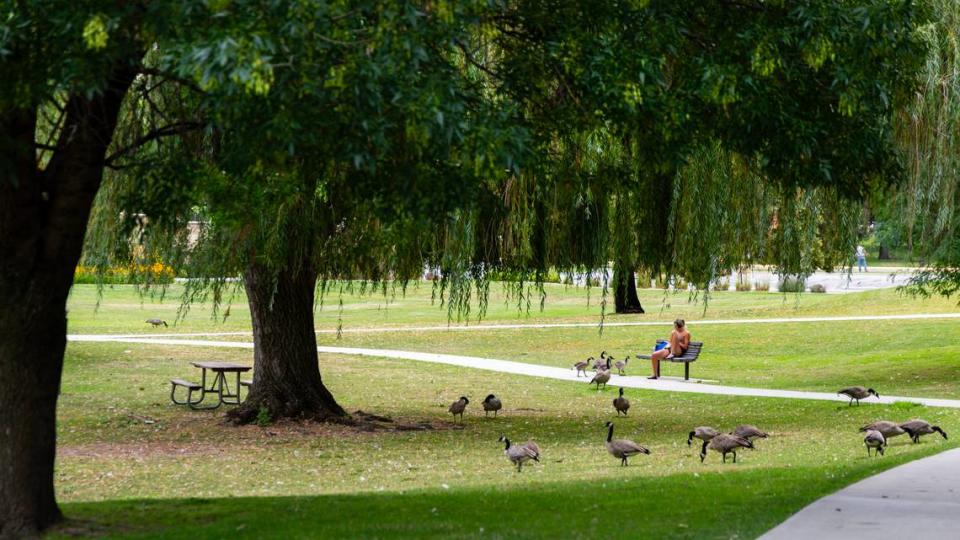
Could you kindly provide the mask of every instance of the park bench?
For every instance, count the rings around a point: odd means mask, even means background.
[[[689,369],[690,363],[696,361],[701,351],[703,342],[697,342],[691,341],[687,350],[683,355],[677,356],[670,358],[664,358],[661,362],[669,361],[670,362],[680,362],[684,363],[684,380],[689,380]],[[639,354],[635,356],[639,359],[650,359],[651,355],[641,355]]]
[[[200,384],[180,379],[171,379],[171,394],[170,396],[173,403],[178,404],[183,404],[194,405],[202,401],[203,397],[202,391],[200,400],[194,401],[192,397],[194,391],[200,391],[204,388]],[[177,387],[182,387],[186,389],[187,393],[187,397],[186,401],[178,401],[175,396]]]

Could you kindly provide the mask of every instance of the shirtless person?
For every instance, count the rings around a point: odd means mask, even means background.
[[[669,342],[668,346],[660,350],[654,352],[651,356],[653,375],[648,379],[658,379],[660,376],[660,361],[666,358],[670,358],[683,355],[689,347],[691,336],[685,327],[685,321],[677,318],[674,322],[674,328],[669,337]]]

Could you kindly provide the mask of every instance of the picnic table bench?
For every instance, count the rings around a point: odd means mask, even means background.
[[[685,367],[684,374],[684,380],[689,380],[689,367],[691,363],[697,360],[702,348],[703,342],[699,342],[691,341],[687,350],[681,355],[662,359],[661,362],[667,361],[672,362],[683,362]],[[642,355],[638,354],[635,356],[639,359],[650,359],[652,355]]]
[[[194,366],[202,370],[201,382],[197,383],[178,378],[170,380],[171,384],[171,400],[176,404],[186,404],[194,409],[215,409],[224,404],[241,404],[240,398],[241,386],[248,386],[245,381],[240,381],[240,374],[251,370],[251,367],[227,362],[191,362]],[[198,406],[208,394],[217,394],[217,403],[202,407]],[[176,391],[179,386],[187,390],[187,401],[177,401],[176,396]],[[236,373],[235,391],[231,387],[226,378],[227,373]],[[214,376],[208,387],[207,383],[207,370],[213,371]],[[194,392],[199,392],[201,398],[194,400],[192,396]]]

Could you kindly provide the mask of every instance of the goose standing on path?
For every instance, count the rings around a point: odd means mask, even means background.
[[[616,360],[615,365],[618,370],[619,375],[624,375],[624,370],[629,360],[629,357],[625,357],[623,361],[617,361]]]
[[[719,434],[708,441],[704,441],[700,454],[701,463],[705,460],[708,448],[722,454],[724,464],[726,461],[726,456],[729,452],[733,454],[733,462],[736,463],[737,457],[737,448],[746,448],[753,449],[754,447],[751,441],[745,438],[730,434]]]
[[[539,462],[540,450],[537,444],[532,441],[528,441],[522,445],[512,446],[510,440],[502,433],[498,441],[505,443],[504,455],[517,467],[517,472],[522,472],[522,467],[524,463],[531,460]]]
[[[615,457],[621,459],[621,466],[627,466],[629,457],[639,454],[651,454],[648,449],[630,440],[624,439],[613,440],[614,423],[608,421],[605,425],[608,429],[608,433],[605,445],[609,453]]]
[[[486,417],[490,411],[494,412],[496,417],[498,412],[502,407],[502,401],[493,394],[491,394],[486,397],[482,403],[482,406],[485,412]]]
[[[619,397],[613,399],[613,405],[617,412],[618,417],[622,412],[625,417],[630,407],[630,401],[624,397],[624,388],[621,387],[619,390]]]
[[[919,443],[920,436],[939,432],[944,439],[948,439],[947,434],[938,426],[932,425],[924,420],[915,419],[900,424],[900,428],[907,432],[914,443]]]
[[[884,446],[886,446],[886,439],[880,431],[874,430],[867,430],[866,435],[864,439],[864,443],[867,449],[868,455],[870,457],[870,449],[874,448],[879,456],[884,454]]]
[[[590,367],[590,363],[595,359],[591,356],[586,359],[587,360],[576,362],[573,366],[577,371],[577,377],[579,377],[582,371],[585,377],[587,375],[586,370]]]
[[[768,434],[760,430],[756,427],[752,425],[738,425],[730,434],[749,440],[756,438],[767,438]]]
[[[608,356],[607,361],[607,369],[602,369],[597,372],[591,380],[589,384],[597,383],[597,390],[600,391],[600,386],[602,383],[605,390],[606,383],[610,380],[611,376],[610,365],[610,359]]]
[[[884,438],[884,445],[886,446],[891,438],[907,433],[908,432],[897,424],[891,421],[881,420],[882,421],[877,421],[860,428],[859,431],[864,432],[868,432],[872,430],[880,432]]]
[[[467,405],[469,402],[468,398],[462,395],[458,400],[452,403],[449,408],[448,411],[453,414],[455,421],[457,415],[460,415],[460,420],[462,424],[463,420],[463,414]]]
[[[852,387],[845,388],[838,391],[838,395],[843,395],[850,398],[849,406],[853,404],[854,400],[856,400],[858,406],[861,399],[864,399],[872,395],[878,398],[881,396],[873,389],[860,386],[854,386]]]
[[[593,365],[593,371],[598,372],[604,370],[604,369],[609,370],[610,368],[610,362],[613,358],[606,355],[606,351],[602,351],[600,357],[600,358],[595,361]]]
[[[699,440],[707,442],[721,433],[718,430],[712,427],[706,426],[698,426],[700,427],[695,427],[693,431],[689,432],[687,444],[691,447],[693,438],[701,439]]]

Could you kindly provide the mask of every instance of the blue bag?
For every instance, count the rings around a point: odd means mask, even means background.
[[[654,352],[656,352],[665,348],[669,345],[669,342],[665,340],[657,340],[654,348]]]

